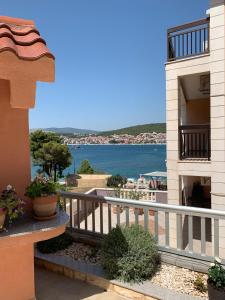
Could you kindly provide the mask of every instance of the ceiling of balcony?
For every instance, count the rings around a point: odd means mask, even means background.
[[[180,83],[183,90],[186,100],[193,100],[209,98],[210,94],[210,76],[211,75],[203,73],[205,74],[197,74],[185,76],[181,78],[180,79]]]

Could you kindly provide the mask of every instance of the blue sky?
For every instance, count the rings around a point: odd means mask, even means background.
[[[42,36],[46,39],[48,46],[56,58],[56,80],[54,84],[42,83],[37,84],[36,108],[30,111],[30,127],[34,128],[55,126],[60,127],[71,127],[104,130],[124,127],[132,125],[165,121],[165,82],[164,65],[166,58],[166,32],[167,28],[205,17],[205,12],[208,7],[208,0],[191,0],[187,1],[175,0],[68,0],[61,1],[47,0],[32,1],[27,0],[1,0],[1,15],[33,19]]]

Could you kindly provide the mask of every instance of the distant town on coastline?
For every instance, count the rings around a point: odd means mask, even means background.
[[[48,128],[42,128],[43,131],[47,131],[54,132],[62,136],[65,144],[73,144],[77,145],[82,144],[161,144],[166,143],[166,123],[152,123],[150,124],[146,124],[133,126],[114,130],[108,131],[99,131],[82,129],[72,128],[71,127],[59,128],[54,127]],[[38,130],[36,129],[32,129],[31,131]]]

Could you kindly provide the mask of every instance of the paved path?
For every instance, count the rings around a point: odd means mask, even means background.
[[[83,299],[90,300],[124,300],[128,299],[120,296],[112,292],[106,292],[102,289],[77,280],[73,280],[66,277],[62,275],[58,274],[42,269],[36,268],[35,272],[36,290],[36,300],[79,300]]]

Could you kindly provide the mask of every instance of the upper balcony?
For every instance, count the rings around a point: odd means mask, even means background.
[[[167,34],[167,62],[175,61],[186,58],[193,57],[209,53],[210,49],[209,40],[209,30],[210,20],[209,18],[203,19],[168,29]]]

